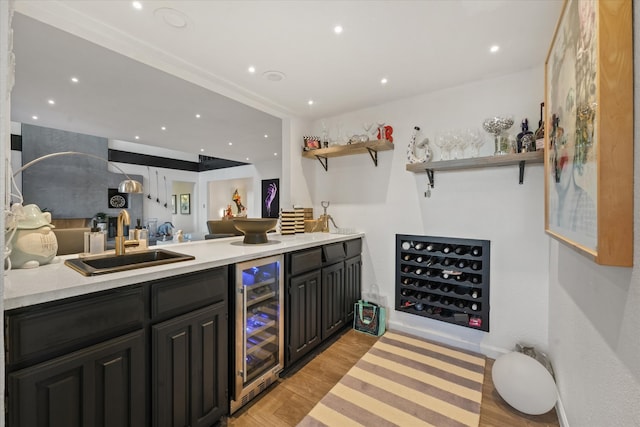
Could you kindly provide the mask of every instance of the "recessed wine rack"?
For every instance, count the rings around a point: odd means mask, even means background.
[[[396,310],[489,332],[490,241],[484,240],[412,235],[396,235]]]

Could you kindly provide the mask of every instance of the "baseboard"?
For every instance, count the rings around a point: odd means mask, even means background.
[[[567,417],[560,395],[558,393],[558,399],[555,407],[560,427],[569,427],[569,423]]]
[[[446,334],[436,331],[412,327],[405,324],[392,321],[389,321],[389,329],[404,332],[424,338],[484,355],[487,357],[495,359],[501,355],[511,352],[513,349],[505,349],[486,345],[481,343],[468,341],[461,339],[457,336]]]

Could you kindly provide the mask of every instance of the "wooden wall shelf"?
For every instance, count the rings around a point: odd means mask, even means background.
[[[324,148],[311,150],[302,152],[302,157],[307,158],[315,158],[319,160],[326,172],[328,169],[328,158],[333,157],[339,157],[360,154],[369,153],[373,161],[375,166],[377,166],[377,151],[386,151],[394,149],[394,144],[386,140],[374,140],[372,141],[335,146]]]
[[[544,163],[544,151],[537,151],[526,153],[501,155],[471,158],[408,164],[406,166],[407,171],[415,173],[426,173],[429,175],[430,185],[433,189],[433,171],[440,171],[460,170],[482,168],[515,165],[519,165],[520,170],[519,179],[519,183],[523,184],[524,168],[525,163]]]

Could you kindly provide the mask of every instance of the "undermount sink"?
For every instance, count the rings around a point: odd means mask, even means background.
[[[140,268],[155,266],[171,263],[192,260],[196,257],[187,255],[162,249],[152,249],[154,250],[139,251],[117,255],[113,254],[93,257],[77,258],[65,260],[64,264],[86,276],[90,276],[125,271]]]

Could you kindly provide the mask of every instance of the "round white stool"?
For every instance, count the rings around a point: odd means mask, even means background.
[[[532,415],[544,414],[553,408],[557,400],[557,392],[554,380],[549,371],[539,362],[531,357],[519,352],[513,352],[498,357],[494,363],[492,370],[492,378],[496,389],[500,396],[510,405],[521,412]]]

